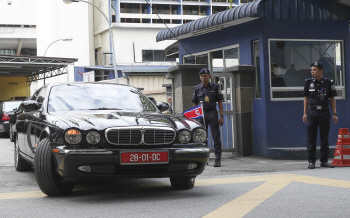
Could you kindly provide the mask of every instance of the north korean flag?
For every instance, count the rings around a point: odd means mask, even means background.
[[[187,117],[187,118],[194,119],[198,119],[203,117],[203,115],[201,105],[199,105],[183,112],[183,115]]]

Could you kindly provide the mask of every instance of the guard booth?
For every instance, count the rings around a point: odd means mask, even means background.
[[[68,65],[73,65],[78,59],[64,58],[59,58],[31,56],[12,56],[0,55],[0,101],[17,100],[22,100],[27,97],[31,96],[30,89],[30,85],[32,81],[43,80],[47,78],[53,77],[69,73],[68,72]]]
[[[253,66],[252,71],[247,71],[231,81],[235,85],[236,115],[236,131],[243,133],[241,140],[235,146],[239,146],[248,141],[252,146],[250,154],[271,158],[292,159],[303,159],[307,158],[306,145],[306,124],[302,122],[303,110],[303,87],[305,83],[305,78],[311,78],[310,64],[316,61],[321,61],[325,64],[324,77],[334,80],[337,93],[337,110],[339,121],[335,126],[332,122],[329,137],[331,153],[334,153],[339,128],[348,128],[350,124],[350,115],[348,111],[350,101],[347,96],[350,83],[348,79],[350,58],[349,35],[349,10],[350,3],[343,1],[319,0],[315,1],[307,0],[257,0],[171,29],[158,32],[157,41],[179,39],[179,57],[182,65],[203,64],[209,67],[214,74],[220,77],[220,81],[227,81],[227,77],[221,75],[230,71],[230,67]],[[238,123],[239,104],[248,110],[241,112],[241,117],[246,117],[245,122]],[[192,71],[187,74],[195,74],[199,85],[198,71]],[[249,121],[250,128],[242,125]],[[248,79],[241,79],[252,76],[252,82]],[[250,153],[240,152],[243,156]],[[233,95],[233,90],[227,94]]]

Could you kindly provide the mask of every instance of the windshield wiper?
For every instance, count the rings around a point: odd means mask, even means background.
[[[102,108],[88,109],[91,110],[121,110],[123,109],[116,108],[112,108],[100,107]]]

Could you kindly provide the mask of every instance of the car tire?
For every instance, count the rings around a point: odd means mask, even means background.
[[[41,140],[37,149],[34,160],[34,170],[36,179],[39,186],[42,192],[49,196],[59,196],[66,195],[71,193],[73,189],[75,184],[64,181],[64,180],[56,171],[53,160],[53,155],[51,146],[48,138],[43,138],[45,139]]]
[[[194,187],[195,181],[195,177],[171,177],[170,180],[171,186],[175,189],[190,189]]]
[[[19,172],[26,171],[30,171],[32,167],[32,165],[27,162],[20,154],[19,146],[18,144],[18,140],[16,140],[16,142],[14,144],[14,159],[15,167],[16,171],[21,171]]]

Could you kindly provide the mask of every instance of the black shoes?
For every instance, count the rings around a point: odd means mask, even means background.
[[[221,163],[220,159],[215,159],[214,167],[221,167]]]
[[[321,163],[320,166],[321,167],[333,168],[335,167],[327,162],[325,163]],[[309,163],[308,168],[310,169],[314,169],[315,167],[315,163]]]
[[[308,168],[309,169],[315,169],[315,163],[309,163]]]
[[[333,168],[335,167],[327,162],[325,163],[321,163],[320,166],[321,167]]]

